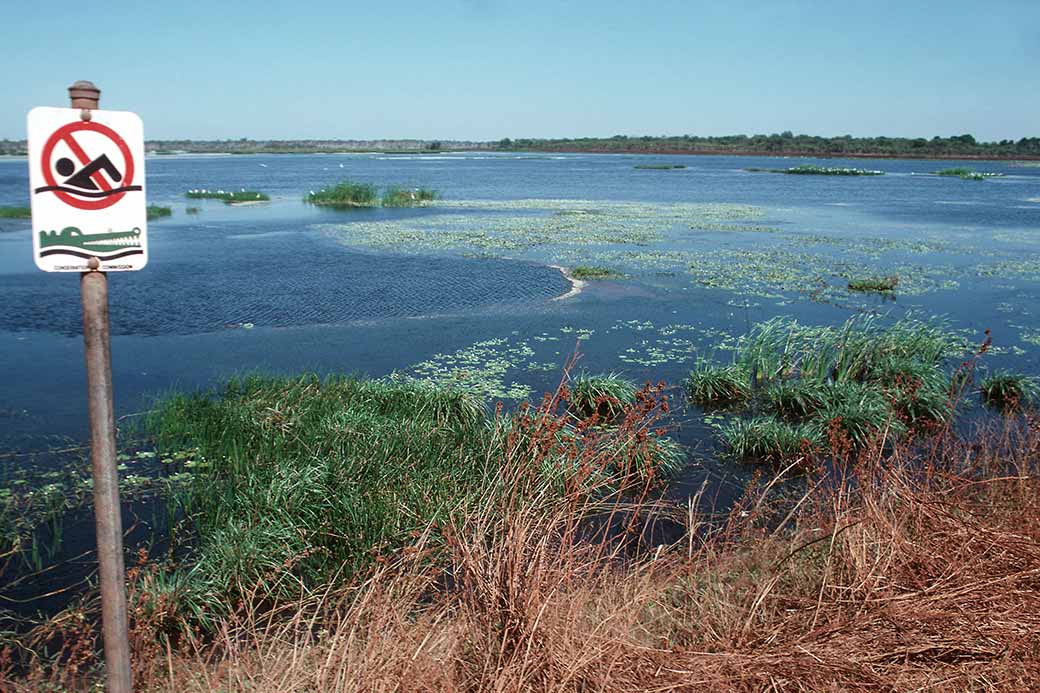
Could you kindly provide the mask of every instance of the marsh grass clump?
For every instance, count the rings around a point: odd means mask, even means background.
[[[31,209],[28,207],[0,206],[0,219],[31,219]]]
[[[859,451],[879,442],[884,438],[894,438],[904,433],[906,429],[901,420],[896,416],[883,392],[862,383],[854,382],[831,383],[827,388],[826,403],[818,417],[828,434],[834,452]]]
[[[574,279],[581,280],[603,280],[620,278],[622,275],[618,272],[608,267],[587,265],[579,265],[574,267],[570,270],[570,274]]]
[[[360,208],[378,206],[378,196],[376,187],[368,183],[344,181],[336,185],[316,191],[312,191],[305,197],[305,201],[314,205],[338,208]]]
[[[431,189],[423,188],[408,189],[396,187],[391,187],[384,192],[381,202],[383,207],[399,208],[425,206],[436,200],[438,196],[437,192]]]
[[[598,386],[629,405],[618,410],[611,399],[593,400],[593,407],[606,402],[618,420],[609,428],[575,420],[565,387],[546,397],[538,409],[524,404],[516,413],[489,416],[483,402],[460,390],[411,380],[245,376],[209,392],[170,395],[159,401],[143,423],[160,451],[192,449],[198,452],[190,481],[172,496],[176,510],[184,520],[179,535],[191,537],[186,560],[171,565],[162,584],[183,585],[176,613],[219,617],[238,603],[275,605],[309,591],[348,582],[414,541],[417,533],[435,528],[428,560],[434,561],[450,535],[439,532],[483,504],[503,498],[532,503],[567,492],[602,498],[635,487],[643,492],[685,462],[685,451],[654,424],[667,407],[662,385],[634,392],[616,376]],[[186,627],[205,626],[201,616],[189,616]]]
[[[172,210],[170,207],[153,205],[148,205],[146,209],[146,216],[147,220],[154,220],[172,216]]]
[[[898,276],[888,276],[886,277],[874,277],[849,280],[848,287],[850,291],[861,292],[869,292],[884,293],[894,291],[899,282]]]
[[[685,169],[686,165],[676,164],[641,164],[633,166],[635,169],[646,170],[672,170]]]
[[[983,402],[987,405],[1005,411],[1014,411],[1035,401],[1037,397],[1039,388],[1034,378],[1005,370],[999,370],[990,374],[980,382],[980,391]]]
[[[856,317],[837,327],[805,326],[786,318],[777,318],[758,325],[738,341],[734,364],[725,367],[699,361],[686,386],[692,402],[704,406],[722,402],[738,405],[736,415],[750,418],[755,424],[732,422],[720,428],[724,442],[751,439],[790,441],[775,430],[764,426],[767,419],[792,426],[805,425],[822,434],[835,454],[846,455],[901,436],[910,431],[932,431],[950,419],[954,410],[949,378],[941,367],[946,357],[955,354],[960,345],[939,325],[903,320],[884,327],[873,317]],[[740,455],[746,459],[768,459],[767,454]],[[742,443],[738,450],[751,449],[750,443]]]
[[[263,192],[246,190],[234,191],[195,189],[185,193],[185,196],[190,199],[213,199],[220,200],[230,205],[232,204],[251,203],[269,201],[270,197]]]
[[[639,388],[632,382],[615,373],[597,375],[581,373],[570,382],[570,405],[576,416],[583,420],[596,416],[599,421],[608,423],[613,421],[634,402]]]
[[[296,581],[321,582],[340,572],[345,578],[369,564],[376,552],[393,546],[412,529],[448,516],[453,508],[468,504],[480,488],[489,441],[487,419],[482,403],[461,392],[414,382],[399,383],[307,376],[292,378],[251,377],[233,380],[217,392],[173,396],[158,403],[145,424],[162,450],[196,447],[205,463],[189,487],[175,498],[197,540],[194,573],[214,595],[233,595],[236,584],[264,582],[266,574],[281,576],[264,584],[273,595],[292,589]]]
[[[685,389],[691,401],[702,406],[726,406],[743,402],[750,398],[751,392],[749,372],[739,365],[719,366],[705,360],[698,360],[685,382]]]
[[[724,425],[719,434],[726,451],[739,460],[784,464],[811,457],[821,445],[823,438],[822,431],[817,423],[794,423],[770,417],[756,417],[749,419],[736,419]]]
[[[788,420],[799,421],[813,417],[823,408],[827,401],[827,390],[825,385],[813,380],[793,379],[777,381],[771,384],[765,389],[763,396],[765,407],[780,417]]]

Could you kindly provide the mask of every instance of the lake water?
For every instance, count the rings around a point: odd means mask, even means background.
[[[113,370],[118,416],[143,411],[156,393],[207,386],[242,371],[400,374],[454,383],[508,404],[556,386],[564,363],[578,352],[580,368],[669,383],[681,405],[678,384],[698,357],[719,357],[752,324],[780,314],[812,323],[838,324],[857,312],[877,312],[884,318],[944,316],[969,342],[979,343],[990,328],[996,348],[986,364],[1040,374],[1040,168],[988,162],[794,160],[766,158],[458,153],[433,156],[381,155],[159,156],[147,159],[148,202],[173,207],[173,217],[149,224],[150,264],[142,273],[110,274]],[[52,457],[26,454],[83,444],[87,433],[77,274],[46,275],[32,266],[29,222],[0,220],[0,457],[8,478],[27,459],[52,464]],[[444,201],[428,208],[334,211],[305,205],[304,194],[345,178],[439,191]],[[746,470],[711,461],[711,438],[698,410],[680,406],[672,425],[693,454],[689,471],[670,492],[681,496],[709,474],[737,489]],[[881,169],[887,175],[874,177],[795,176],[745,172],[746,167],[782,168],[803,163]],[[26,205],[28,184],[25,160],[0,160],[0,205]],[[183,198],[193,188],[263,190],[272,202],[245,208]],[[621,280],[589,283],[580,294],[557,300],[572,287],[555,266],[604,265],[627,275]],[[850,277],[899,275],[895,299],[853,294],[846,289]],[[926,174],[957,164],[1005,176],[979,182]],[[683,164],[676,170],[635,169],[644,164]]]

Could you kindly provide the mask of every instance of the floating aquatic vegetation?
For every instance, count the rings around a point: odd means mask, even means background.
[[[599,259],[595,248],[608,250],[613,246],[646,246],[663,241],[676,226],[708,225],[737,220],[753,220],[761,216],[761,209],[744,205],[704,204],[658,204],[603,202],[580,200],[515,200],[511,201],[450,201],[437,203],[437,208],[460,211],[417,218],[358,222],[340,225],[323,225],[319,227],[343,243],[370,248],[392,249],[397,252],[483,254],[495,256],[520,256],[572,266]]]
[[[488,398],[521,400],[531,395],[532,391],[530,386],[513,381],[506,383],[506,375],[511,371],[518,371],[536,352],[525,342],[512,342],[505,338],[496,338],[478,342],[449,354],[437,354],[395,375],[396,378],[410,378],[456,388]]]
[[[6,551],[11,549],[28,550],[34,545],[37,530],[44,526],[51,526],[50,550],[56,549],[60,541],[60,519],[68,513],[88,507],[92,499],[93,483],[89,464],[80,456],[88,454],[86,449],[38,454],[59,456],[57,460],[51,459],[44,465],[38,466],[30,462],[37,454],[21,455],[28,460],[5,466],[0,484],[0,550]],[[117,455],[117,467],[121,496],[126,500],[166,494],[180,487],[190,475],[183,471],[203,462],[195,450],[183,450],[159,459],[154,451],[130,449]]]
[[[1040,277],[1040,260],[1029,258],[1031,259],[1020,259],[1008,260],[987,265],[980,265],[975,269],[979,277],[1019,278],[1036,280]]]

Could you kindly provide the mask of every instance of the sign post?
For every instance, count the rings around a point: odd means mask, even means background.
[[[100,92],[92,83],[80,81],[68,88],[72,109],[34,108],[28,115],[28,130],[34,257],[39,268],[51,272],[80,271],[91,443],[94,505],[102,608],[102,622],[107,690],[111,693],[132,692],[121,512],[119,494],[110,346],[107,271],[139,270],[147,263],[146,216],[144,185],[143,128],[135,113],[97,111]]]

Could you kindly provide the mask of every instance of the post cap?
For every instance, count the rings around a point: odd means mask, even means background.
[[[68,87],[68,90],[72,108],[87,109],[97,109],[101,91],[91,81],[79,80]]]

